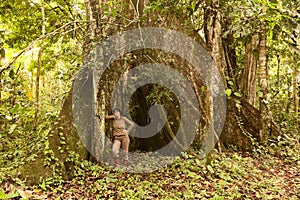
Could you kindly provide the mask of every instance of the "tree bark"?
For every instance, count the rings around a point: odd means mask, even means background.
[[[222,35],[222,39],[224,48],[224,52],[226,63],[227,68],[225,72],[224,72],[230,80],[232,80],[234,84],[233,87],[234,90],[238,90],[239,89],[238,80],[239,68],[237,64],[237,56],[236,54],[234,42],[235,42],[233,33],[230,29],[230,28],[232,25],[232,20],[228,18],[224,17],[223,18],[223,25],[222,30],[223,28],[223,33],[226,33],[226,35],[224,34]]]
[[[258,35],[256,34],[252,34],[254,35],[250,36],[250,40],[246,41],[245,50],[245,61],[242,78],[242,90],[246,99],[247,99],[250,104],[254,106],[255,105],[256,95],[256,82],[257,78],[256,74],[257,68],[257,62],[258,54],[257,56],[258,50],[258,42],[259,44]]]
[[[265,141],[266,137],[270,135],[270,121],[268,105],[268,97],[267,99],[268,91],[268,76],[267,61],[267,57],[266,53],[267,47],[266,24],[264,23],[260,34],[259,51],[258,65],[259,71],[259,84],[262,94],[259,98],[259,109],[261,113],[261,118],[259,122],[260,126],[260,132],[259,130],[260,136],[260,141]]]
[[[260,110],[256,108],[248,102],[245,98],[239,97],[233,97],[228,100],[227,104],[227,108],[226,119],[223,131],[220,138],[222,142],[223,142],[225,146],[233,145],[237,147],[238,149],[251,151],[253,148],[253,144],[255,147],[256,142],[260,140],[260,133],[261,127],[259,123],[258,123],[262,118]],[[270,133],[276,137],[282,133],[280,129],[274,122],[270,121]]]
[[[220,9],[219,0],[206,0],[206,7],[204,11],[204,29],[206,44],[211,54],[211,56],[221,75],[225,88],[226,86],[226,81],[225,74],[226,70],[230,68],[231,60],[227,60],[227,63],[224,49],[226,42],[222,40],[223,30],[222,22],[224,22],[222,17],[222,13]],[[214,133],[209,135],[207,139],[207,146],[206,153],[206,163],[209,164],[212,160],[212,152],[214,151],[209,150],[211,146],[215,145],[215,140],[218,140],[218,146],[221,150],[221,146],[219,138],[215,138],[216,133],[214,131],[216,130],[212,129]],[[214,127],[214,121],[210,122],[210,126]],[[214,102],[211,102],[211,105],[213,105]],[[212,114],[214,108],[212,107]]]
[[[206,7],[204,13],[204,29],[206,44],[207,47],[210,51],[215,64],[218,68],[221,74],[223,79],[224,85],[226,85],[225,70],[226,72],[227,67],[222,37],[222,14],[219,8],[220,7],[219,2],[218,0],[206,0]]]
[[[295,117],[296,121],[295,122],[295,126],[298,133],[299,130],[299,106],[298,85],[297,87],[298,83],[298,73],[299,75],[297,62],[294,58],[296,65],[295,63],[293,74],[293,89],[294,103],[294,107]]]
[[[35,127],[37,126],[38,122],[39,103],[39,99],[40,85],[40,73],[41,65],[42,55],[43,51],[44,39],[42,39],[40,48],[38,54],[37,70],[36,75],[36,94],[35,115],[35,119],[34,123]],[[45,35],[46,22],[45,13],[44,0],[41,0],[41,4],[42,20],[42,37],[46,36]]]

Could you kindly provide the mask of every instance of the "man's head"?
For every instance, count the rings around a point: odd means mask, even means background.
[[[113,115],[117,118],[119,118],[121,115],[121,110],[117,108],[114,108],[112,111]]]

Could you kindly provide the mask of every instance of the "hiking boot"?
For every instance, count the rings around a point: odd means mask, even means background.
[[[114,159],[115,162],[114,165],[117,169],[120,165],[120,159],[118,157]]]
[[[128,160],[123,160],[123,164],[122,162],[123,166],[127,166],[128,164]]]

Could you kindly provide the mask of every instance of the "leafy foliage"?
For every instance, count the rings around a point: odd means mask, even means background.
[[[218,153],[214,154],[214,159],[210,165],[205,165],[205,160],[201,160],[192,152],[185,154],[170,166],[149,174],[136,174],[124,173],[86,161],[79,164],[76,168],[77,172],[74,179],[57,185],[53,183],[53,180],[45,180],[39,186],[31,187],[27,187],[11,190],[10,195],[15,194],[23,197],[20,191],[28,192],[24,197],[61,198],[80,198],[82,197],[100,199],[142,199],[147,198],[170,199],[195,199],[199,198],[214,199],[237,199],[241,198],[252,199],[278,199],[286,197],[290,199],[295,199],[299,198],[297,183],[300,177],[298,176],[299,170],[295,162],[288,163],[282,163],[282,160],[276,157],[265,154],[252,155],[247,153],[243,154],[232,151],[225,153]],[[14,186],[1,184],[6,188]],[[8,195],[4,189],[3,194]]]
[[[268,31],[268,61],[270,81],[269,105],[273,117],[286,133],[270,139],[264,146],[257,144],[252,154],[232,151],[213,154],[214,158],[209,165],[205,165],[205,160],[201,160],[192,151],[181,156],[174,164],[150,174],[135,174],[125,173],[92,162],[79,160],[76,152],[69,152],[66,161],[74,164],[72,171],[74,178],[67,181],[62,178],[63,163],[59,163],[49,145],[49,131],[58,118],[63,100],[70,88],[72,79],[79,68],[82,58],[82,46],[87,34],[84,0],[45,0],[46,26],[46,34],[42,57],[40,99],[41,108],[37,119],[39,123],[35,126],[35,82],[38,52],[42,30],[41,2],[37,1],[6,0],[0,2],[0,141],[0,199],[19,198],[61,198],[66,199],[87,197],[99,199],[199,199],[280,199],[284,198],[299,199],[300,165],[299,131],[297,127],[299,116],[293,106],[295,99],[292,95],[293,88],[292,81],[299,79],[299,53],[299,2],[286,0],[280,1],[274,0],[270,1],[262,0],[222,1],[219,8],[224,16],[231,19],[232,23],[227,32],[223,33],[223,38],[233,33],[235,41],[233,47],[237,54],[238,66],[244,66],[244,43],[250,35],[261,30],[262,23],[266,22]],[[203,10],[209,1],[171,0],[153,1],[146,8],[146,12],[158,11],[166,16],[172,11],[179,15],[187,14],[201,35],[203,35]],[[110,28],[110,19],[121,17],[119,12],[120,6],[117,1],[107,1],[103,7],[103,20],[108,23],[103,25],[103,38]],[[40,179],[40,185],[26,186],[29,181],[20,177],[20,166],[30,168],[33,172],[47,170],[51,175],[45,179]],[[227,96],[242,96],[232,79],[228,77],[228,88],[226,92]],[[60,147],[64,145],[65,135],[60,134]],[[20,53],[19,57],[7,68],[12,59]],[[157,92],[151,100],[162,94],[157,87]],[[64,148],[58,148],[60,153],[65,153]],[[38,168],[30,166],[33,161]],[[299,81],[296,84],[299,96]],[[240,76],[241,68],[235,76]],[[187,22],[181,22],[185,27]]]

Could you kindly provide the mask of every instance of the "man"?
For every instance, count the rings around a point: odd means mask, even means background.
[[[112,110],[113,115],[108,115],[107,114],[106,119],[113,119],[113,134],[114,140],[112,149],[115,165],[115,167],[119,167],[120,163],[119,152],[120,147],[122,147],[123,159],[123,165],[127,167],[128,161],[128,150],[130,141],[128,133],[133,129],[134,125],[134,123],[124,116],[121,115],[121,110],[117,108],[116,108]]]

